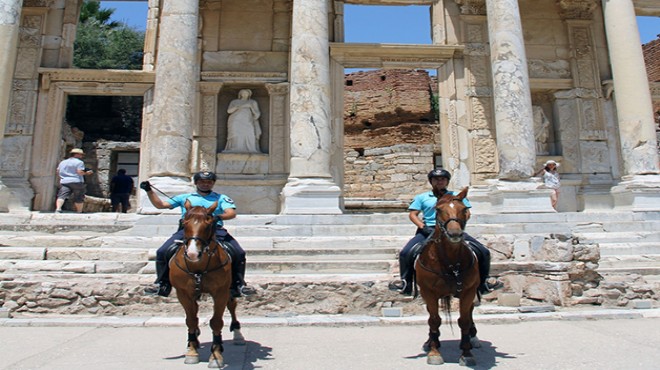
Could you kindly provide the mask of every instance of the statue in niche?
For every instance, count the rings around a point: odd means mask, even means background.
[[[533,106],[533,119],[534,125],[535,139],[536,155],[550,155],[549,147],[549,143],[551,123],[548,119],[543,110],[540,106]]]
[[[238,98],[231,101],[227,110],[229,117],[227,123],[227,140],[225,148],[223,152],[232,153],[261,153],[259,146],[259,142],[262,132],[259,122],[260,112],[258,104],[255,100],[251,99],[252,91],[248,89],[241,89],[238,94]]]

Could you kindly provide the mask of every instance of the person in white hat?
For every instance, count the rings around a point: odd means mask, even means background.
[[[553,190],[553,193],[551,195],[551,202],[552,206],[556,211],[558,201],[560,185],[560,177],[557,169],[560,164],[553,160],[549,160],[545,162],[544,167],[535,174],[537,176],[543,173],[543,178],[545,187]]]
[[[90,175],[94,172],[89,169],[85,168],[82,158],[84,157],[84,150],[77,148],[70,150],[70,157],[60,162],[57,168],[57,172],[60,182],[60,186],[58,190],[56,202],[56,213],[61,213],[65,200],[71,197],[76,211],[82,214],[86,189],[84,182],[84,175]]]

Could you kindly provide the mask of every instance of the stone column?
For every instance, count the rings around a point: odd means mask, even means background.
[[[290,116],[291,155],[289,179],[282,192],[282,203],[281,214],[318,214],[341,213],[339,206],[340,189],[333,183],[330,169],[332,144],[331,119],[331,101],[328,0],[294,0],[292,15],[292,32],[290,86]]]
[[[530,85],[518,0],[486,0],[486,4],[493,86],[494,113],[497,138],[497,147],[499,154],[499,180],[492,181],[492,196],[494,200],[494,208],[502,212],[534,211],[543,212],[552,210],[549,200],[549,191],[536,191],[539,184],[529,180],[534,172],[536,156]]]
[[[22,6],[22,0],[0,0],[0,70],[3,71],[0,75],[0,156],[2,153],[2,143],[9,116],[9,111],[10,99],[12,94],[14,73],[17,55],[18,36],[20,23],[20,17]],[[7,211],[9,207],[9,203],[12,197],[8,188],[3,183],[0,177],[0,211]]]
[[[535,160],[535,147],[530,86],[525,49],[520,16],[517,0],[486,0],[490,45],[497,142],[499,154],[500,179],[507,180],[526,180],[533,175]]]
[[[623,163],[623,181],[612,189],[616,208],[631,208],[635,210],[660,210],[660,170],[651,99],[633,1],[629,0],[603,0],[602,4],[606,34],[614,84],[614,94]]]
[[[153,113],[151,122],[147,128],[147,147],[142,156],[148,156],[148,180],[159,189],[171,196],[176,194],[190,191],[192,187],[190,182],[191,170],[192,130],[197,98],[196,90],[199,77],[198,46],[199,5],[197,0],[186,1],[172,0],[164,0],[159,29],[159,41],[156,62],[156,74],[154,90]],[[146,212],[152,209],[147,198],[143,195],[140,202]]]

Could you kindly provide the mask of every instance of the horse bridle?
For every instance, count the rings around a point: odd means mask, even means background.
[[[218,252],[217,256],[221,264],[209,270],[210,263],[213,257],[216,255],[216,251],[211,251],[210,246],[214,241],[219,248],[223,248],[216,238],[217,222],[214,220],[210,226],[211,230],[211,235],[209,238],[205,238],[195,235],[181,240],[181,244],[183,248],[183,256],[185,264],[185,268],[179,265],[178,261],[175,258],[174,261],[178,268],[190,275],[195,279],[195,292],[196,296],[201,295],[201,279],[204,274],[220,269],[227,265],[231,259],[229,253],[227,253],[228,258],[223,262]],[[205,268],[200,272],[192,272],[189,264],[190,260],[187,255],[187,251],[190,241],[197,241],[203,245],[199,255],[206,253],[208,256],[207,262]]]
[[[438,223],[437,220],[437,214],[436,216],[436,223],[440,228],[442,232],[442,234],[451,240],[447,229],[448,224],[452,222],[456,222],[460,225],[462,232],[464,231],[466,223],[466,221],[458,218],[453,217],[448,219],[443,223]],[[453,198],[447,203],[456,202],[454,201],[461,202],[462,204],[462,200],[458,198]],[[463,233],[461,233],[461,239],[463,235]]]
[[[459,293],[462,291],[462,272],[470,268],[474,265],[474,258],[473,258],[470,265],[463,269],[462,270],[460,262],[453,264],[444,265],[444,269],[450,272],[446,273],[443,273],[432,270],[422,264],[419,265],[430,272],[440,275],[451,277],[456,282],[456,292]],[[451,222],[458,222],[461,228],[461,242],[463,242],[463,234],[465,227],[466,221],[458,218],[453,217],[448,219],[443,223],[437,223],[437,215],[436,217],[436,223],[440,228],[444,236],[451,241],[451,239],[447,230],[447,225]],[[445,261],[447,259],[446,252],[443,248],[438,248],[444,256]],[[441,236],[437,238],[429,238],[429,241],[440,242]],[[449,203],[456,201],[463,203],[462,200],[458,198],[454,198],[449,201]],[[470,247],[465,246],[466,248]]]

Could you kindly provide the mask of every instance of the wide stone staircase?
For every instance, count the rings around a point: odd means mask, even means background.
[[[163,298],[142,295],[143,288],[154,280],[155,251],[176,229],[178,214],[148,215],[101,213],[85,214],[31,213],[0,214],[0,305],[16,315],[43,314],[82,314],[181,315],[181,309],[175,297]],[[255,315],[330,314],[340,313],[379,314],[382,308],[403,306],[407,313],[422,313],[421,299],[413,300],[387,290],[387,283],[398,274],[397,252],[413,234],[414,228],[404,212],[337,215],[244,215],[227,222],[227,228],[248,253],[247,281],[256,288],[257,294],[241,300],[242,310]],[[660,290],[660,212],[605,212],[599,213],[507,214],[474,214],[466,231],[487,243],[495,239],[511,256],[500,257],[501,248],[493,250],[492,274],[502,276],[505,281],[522,271],[533,274],[556,269],[557,264],[540,261],[526,261],[525,253],[533,253],[539,241],[559,240],[582,245],[600,246],[600,259],[595,269],[602,277],[600,287],[602,292],[582,302],[623,306],[642,300],[657,307]],[[518,290],[526,298],[525,288],[517,288],[513,278],[509,289]],[[210,299],[203,298],[202,309],[210,309]],[[544,300],[530,294],[532,304]],[[484,298],[494,300],[498,295],[490,294]]]

